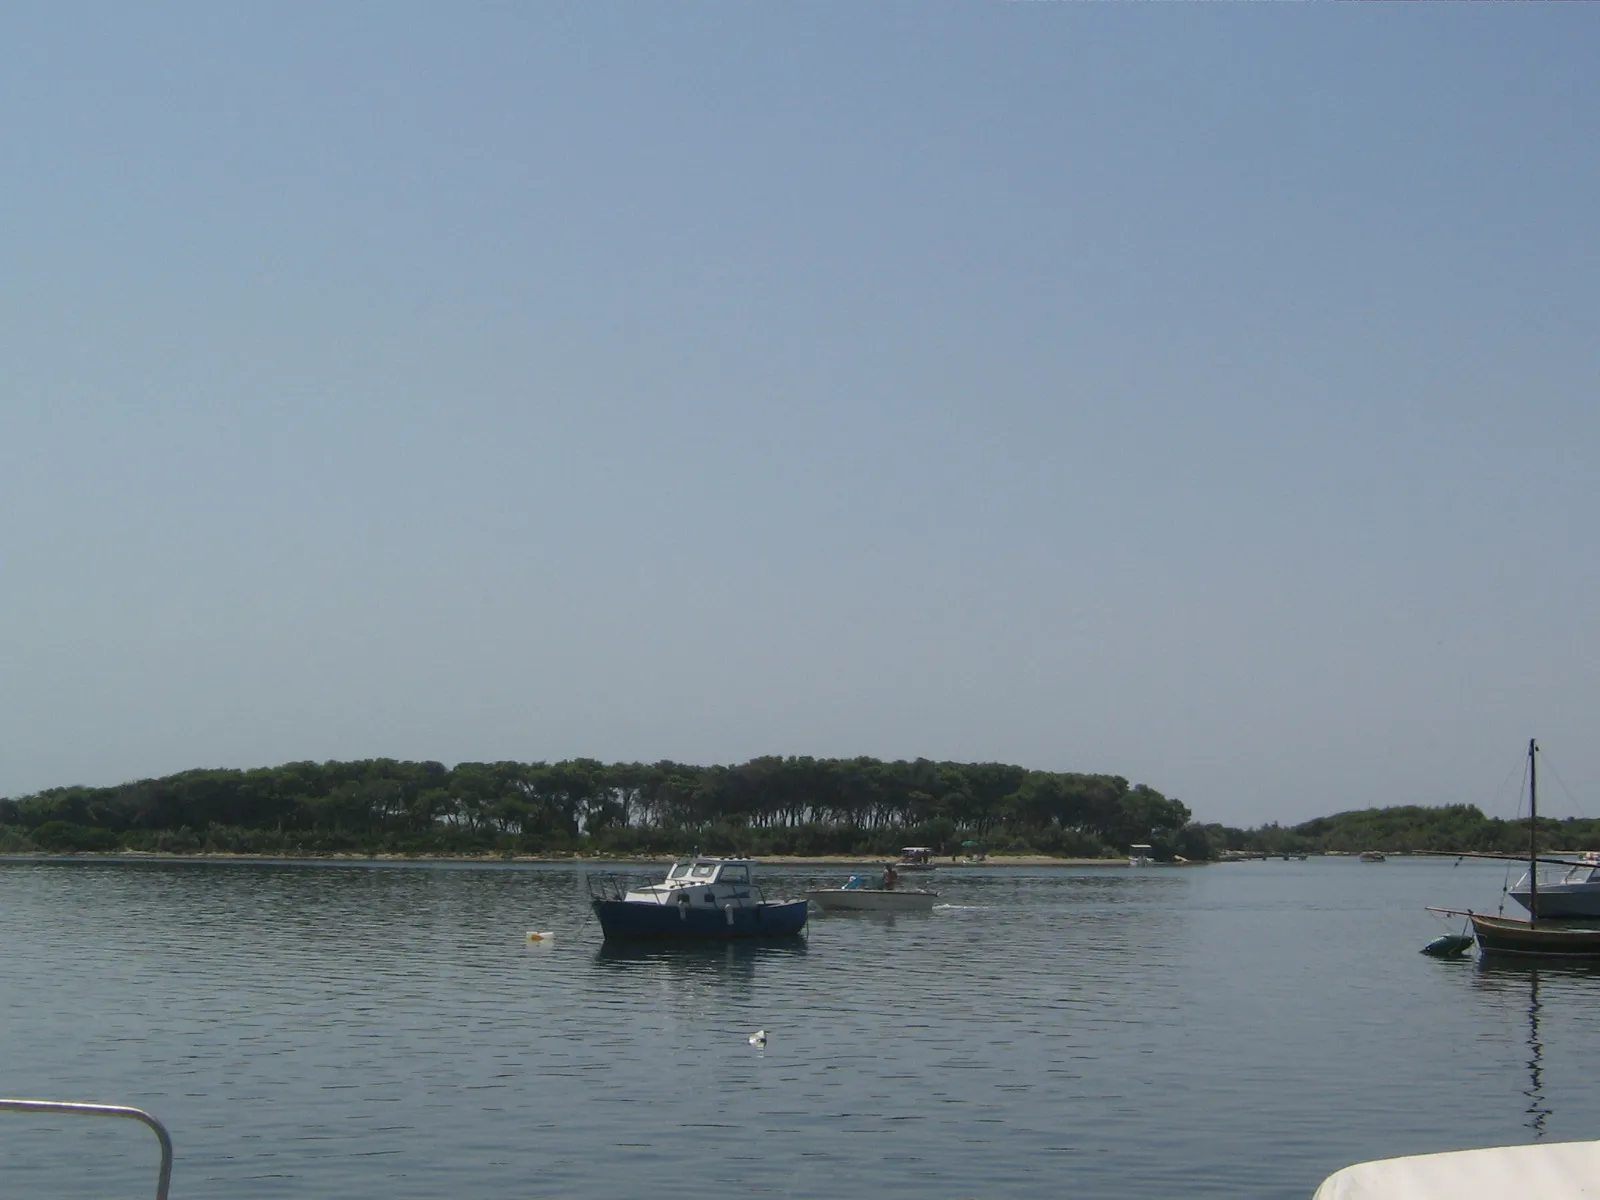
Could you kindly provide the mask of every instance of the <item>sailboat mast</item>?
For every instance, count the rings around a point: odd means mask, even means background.
[[[1538,915],[1538,872],[1537,849],[1537,828],[1536,739],[1530,739],[1529,748],[1530,808],[1530,864],[1529,877],[1530,899],[1530,918],[1536,920]]]

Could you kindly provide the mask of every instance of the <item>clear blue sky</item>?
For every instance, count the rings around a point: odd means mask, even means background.
[[[1123,775],[1184,799],[1200,817],[1254,825],[1372,804],[1470,802],[1509,816],[1505,778],[1534,734],[1578,804],[1552,789],[1551,810],[1599,815],[1600,237],[1600,7],[1586,6],[724,4],[72,4],[0,7],[0,769],[0,793],[309,758],[740,760],[763,753],[987,760]]]

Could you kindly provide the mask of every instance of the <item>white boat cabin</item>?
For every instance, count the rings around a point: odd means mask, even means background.
[[[1129,862],[1131,866],[1144,866],[1149,865],[1154,861],[1152,845],[1147,844],[1132,844],[1129,850]]]
[[[1584,889],[1600,888],[1600,853],[1587,852],[1576,862],[1569,864],[1566,872],[1558,877],[1551,871],[1541,871],[1539,877],[1540,887],[1570,887],[1576,885],[1590,885]],[[1529,876],[1526,872],[1513,890],[1526,890],[1529,886]]]
[[[750,860],[695,857],[674,862],[664,882],[627,892],[624,900],[636,903],[709,905],[743,907],[761,904],[761,895],[753,884]]]

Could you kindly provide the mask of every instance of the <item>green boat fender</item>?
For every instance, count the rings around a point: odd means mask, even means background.
[[[1438,958],[1459,958],[1472,946],[1474,940],[1471,935],[1461,934],[1445,934],[1434,939],[1421,948],[1421,953]]]

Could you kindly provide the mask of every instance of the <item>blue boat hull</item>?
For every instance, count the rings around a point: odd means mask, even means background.
[[[692,907],[686,904],[663,904],[596,899],[591,903],[606,939],[719,939],[788,937],[800,933],[808,919],[808,902],[771,903],[727,909],[719,906]]]

